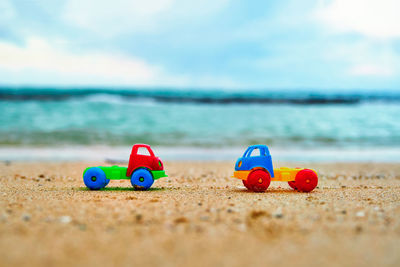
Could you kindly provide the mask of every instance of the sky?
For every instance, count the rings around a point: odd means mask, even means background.
[[[241,89],[281,89],[346,89],[400,90],[400,0],[306,0],[302,1],[290,0],[271,1],[257,0],[149,0],[145,1],[127,0],[34,0],[0,0],[0,86],[92,86],[204,88]]]

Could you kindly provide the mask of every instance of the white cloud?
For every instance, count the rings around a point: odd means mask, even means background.
[[[125,35],[138,32],[150,32],[159,30],[159,28],[167,26],[179,26],[194,18],[200,18],[202,22],[208,16],[214,14],[223,8],[228,4],[229,0],[202,0],[197,1],[175,0],[148,0],[144,1],[134,0],[115,0],[111,2],[102,0],[88,0],[84,1],[78,0],[68,0],[65,5],[63,18],[67,23],[105,37],[114,37],[120,35]]]
[[[357,40],[359,41],[347,42],[334,42],[324,46],[325,52],[323,56],[324,60],[328,62],[344,64],[345,68],[345,74],[352,76],[369,76],[386,78],[389,77],[395,77],[399,71],[400,56],[396,52],[389,42],[371,42],[364,40]]]
[[[162,70],[158,67],[150,65],[139,59],[134,58],[121,55],[105,54],[92,52],[79,54],[70,52],[65,49],[53,46],[52,43],[42,39],[32,38],[27,41],[26,46],[21,47],[11,43],[4,42],[0,42],[0,72],[18,74],[22,77],[24,73],[35,73],[39,75],[44,74],[51,74],[42,82],[45,83],[56,80],[57,76],[66,77],[70,80],[70,84],[78,84],[82,81],[88,80],[95,84],[107,83],[122,84],[151,84],[155,82],[163,76]],[[7,82],[7,77],[2,77],[3,82]]]
[[[0,41],[0,82],[3,84],[26,85],[77,86],[81,85],[88,86],[136,86],[140,85],[149,86],[202,87],[213,87],[217,86],[230,88],[239,85],[229,78],[220,76],[178,75],[167,73],[162,67],[149,64],[140,59],[122,55],[96,52],[75,53],[70,51],[63,46],[63,42],[59,40],[54,40],[50,41],[38,38],[29,38],[24,46],[19,46],[12,43],[4,42]]]
[[[183,19],[190,18],[199,18],[201,22],[202,20],[206,19],[205,17],[209,16],[214,15],[220,11],[228,6],[230,0],[200,0],[196,1],[178,0],[174,0],[174,3],[168,11],[173,16],[169,16],[179,20],[179,18]]]
[[[353,32],[376,38],[400,38],[400,1],[396,0],[334,0],[329,2],[323,1],[320,2],[315,14],[318,20],[322,21],[334,30],[340,32]]]
[[[110,1],[88,0],[84,1],[76,0],[68,0],[65,7],[64,19],[68,22],[74,25],[105,36],[112,36],[126,32],[148,30],[154,26],[154,19],[163,11],[169,8],[174,0],[151,0],[143,1],[121,0]]]
[[[385,66],[372,64],[359,64],[354,66],[349,69],[349,74],[353,76],[391,76],[394,74],[394,70],[389,66]]]

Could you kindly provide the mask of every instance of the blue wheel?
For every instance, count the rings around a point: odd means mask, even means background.
[[[85,184],[89,189],[93,190],[97,190],[102,188],[106,185],[107,181],[106,176],[103,170],[102,170],[98,167],[93,167],[91,168],[90,168],[84,173],[83,178]]]
[[[106,179],[106,181],[103,187],[105,187],[109,184],[110,180],[111,179]]]
[[[146,169],[140,168],[142,169],[138,169],[132,173],[131,178],[131,182],[132,186],[136,189],[142,190],[146,190],[150,188],[154,182],[153,176],[152,176],[151,172]]]

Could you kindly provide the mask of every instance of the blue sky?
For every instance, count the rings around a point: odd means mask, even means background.
[[[400,90],[400,17],[397,13],[400,9],[400,0],[369,0],[297,1],[293,0],[271,1],[241,1],[219,0],[190,1],[178,0],[151,0],[143,1],[121,0],[106,1],[100,0],[66,0],[62,1],[46,0],[1,0],[0,5],[0,85],[65,86],[149,86],[234,89],[281,88],[387,89]]]

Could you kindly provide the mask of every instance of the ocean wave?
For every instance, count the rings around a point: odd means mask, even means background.
[[[139,104],[143,105],[152,106],[156,104],[156,100],[154,99],[143,97],[128,98],[121,95],[113,95],[101,93],[102,94],[96,94],[83,96],[78,98],[72,98],[71,102],[72,101],[85,102],[99,103],[116,104]]]
[[[372,91],[356,92],[342,92],[333,90],[327,91],[300,90],[296,91],[290,90],[275,90],[253,91],[248,90],[243,92],[232,91],[206,90],[197,90],[189,89],[185,90],[171,89],[123,89],[93,88],[89,89],[73,88],[69,89],[55,88],[6,88],[0,88],[0,100],[7,101],[24,101],[28,100],[43,101],[62,101],[74,99],[86,99],[89,101],[130,101],[134,100],[151,102],[152,101],[166,103],[184,103],[207,104],[293,104],[308,105],[312,104],[316,105],[331,104],[355,104],[363,102],[379,101],[382,102],[400,102],[400,94],[393,92]]]

